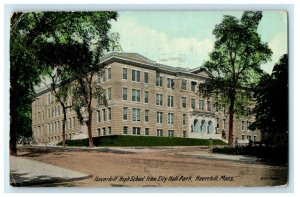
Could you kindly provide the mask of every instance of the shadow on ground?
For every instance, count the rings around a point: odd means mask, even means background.
[[[135,154],[134,152],[119,150],[112,149],[106,148],[98,149],[78,148],[72,148],[52,147],[44,147],[26,146],[22,146],[24,147],[19,147],[18,150],[20,152],[26,152],[22,154],[18,154],[21,156],[28,157],[37,157],[41,155],[42,153],[43,155],[48,154],[55,153],[55,155],[62,155],[67,152],[75,152],[73,151],[79,152],[77,151],[84,152],[101,152],[105,153],[124,154]]]
[[[10,171],[10,185],[16,187],[48,187],[55,187],[59,186],[72,187],[76,186],[74,182],[90,178],[90,176],[86,176],[77,178],[65,178],[48,176],[42,175],[44,176],[37,176],[33,178],[26,176],[29,174],[25,173],[18,173],[14,171]]]

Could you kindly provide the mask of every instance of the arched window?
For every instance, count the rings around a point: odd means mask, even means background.
[[[212,121],[209,121],[207,127],[207,131],[208,133],[212,133],[213,131],[213,125]]]
[[[200,132],[200,125],[198,120],[196,119],[194,120],[193,131],[196,132]]]
[[[201,133],[202,132],[206,131],[206,124],[205,120],[202,120],[201,122],[200,129]]]

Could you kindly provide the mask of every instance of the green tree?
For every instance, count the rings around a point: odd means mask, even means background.
[[[255,89],[255,94],[254,94],[257,103],[254,109],[256,116],[256,121],[250,125],[251,129],[259,129],[263,133],[265,137],[264,142],[268,144],[279,145],[287,145],[288,119],[288,55],[286,54],[281,57],[279,61],[274,67],[271,75],[265,74],[261,79]],[[282,138],[281,140],[275,140],[276,136]],[[287,144],[278,144],[283,142]]]
[[[36,45],[35,40],[36,33],[41,30],[34,16],[24,13],[14,13],[11,18],[10,45],[10,155],[17,155],[16,146],[16,140],[17,136],[23,136],[30,137],[32,132],[31,127],[31,105],[35,95],[34,86],[39,83],[39,76],[43,71],[39,61],[34,54],[36,52],[33,46]]]
[[[240,20],[232,16],[225,15],[222,22],[215,27],[213,34],[216,39],[213,51],[209,54],[210,60],[204,63],[204,65],[211,74],[210,78],[206,81],[205,90],[205,94],[209,96],[214,95],[222,99],[227,104],[229,113],[229,121],[228,144],[230,148],[233,144],[233,120],[236,109],[237,100],[245,100],[244,97],[249,97],[250,91],[254,84],[256,83],[257,75],[262,73],[260,65],[267,62],[270,58],[272,53],[267,44],[261,41],[260,36],[257,32],[257,28],[259,23],[262,18],[262,12],[245,11]]]
[[[13,13],[11,20],[10,45],[10,112],[11,121],[10,128],[10,154],[16,155],[16,136],[25,132],[31,134],[31,127],[24,128],[25,124],[19,125],[24,119],[24,113],[28,121],[30,118],[31,104],[35,96],[34,86],[40,82],[40,75],[49,68],[53,60],[49,59],[49,62],[41,61],[37,54],[43,45],[51,43],[54,44],[70,44],[83,43],[84,38],[89,43],[89,47],[100,41],[104,44],[113,38],[117,37],[117,34],[109,34],[110,20],[116,20],[117,16],[117,12],[29,12],[27,13]]]
[[[101,31],[92,28],[93,26],[89,27],[86,22],[83,29],[77,27],[77,32],[76,36],[68,38],[68,34],[62,37],[65,39],[51,39],[54,40],[58,40],[60,43],[51,43],[45,46],[40,52],[41,58],[45,60],[45,62],[51,63],[57,72],[54,74],[58,80],[52,80],[52,91],[55,96],[64,110],[65,108],[63,101],[68,98],[66,92],[56,92],[55,90],[59,84],[60,89],[64,86],[72,91],[69,97],[72,101],[73,107],[77,113],[80,124],[86,124],[88,128],[89,146],[93,148],[92,132],[91,128],[92,120],[92,114],[95,108],[93,100],[97,97],[99,105],[106,105],[106,102],[101,85],[94,82],[95,73],[96,74],[106,67],[100,63],[100,58],[109,51],[114,50],[120,50],[118,34],[109,32],[111,27],[110,20],[116,20],[117,14],[116,12],[101,12],[98,16],[98,22],[101,18],[101,23],[99,23],[97,28]],[[63,78],[66,81],[71,81],[69,88],[67,84],[60,84]]]
[[[87,63],[89,62],[90,56],[88,46],[78,43],[74,44],[64,43],[63,44],[57,43],[48,43],[50,44],[45,44],[39,49],[38,54],[39,59],[46,64],[49,64],[49,68],[46,72],[45,76],[51,80],[50,85],[44,82],[44,85],[51,89],[51,93],[55,98],[57,103],[59,103],[62,108],[63,116],[62,133],[63,147],[65,147],[65,126],[67,118],[66,112],[68,108],[72,108],[72,105],[68,105],[68,101],[72,99],[72,93],[71,89],[72,81],[75,80],[74,75],[72,72],[72,68],[81,65],[88,66]],[[44,81],[48,81],[47,80],[46,77]]]
[[[115,51],[120,49],[118,38],[113,36],[107,40],[101,40],[95,45],[90,47],[90,51],[92,55],[91,61],[88,62],[88,66],[81,65],[73,68],[75,69],[73,71],[75,80],[72,86],[73,97],[72,104],[73,102],[73,107],[81,124],[86,124],[88,131],[89,143],[89,147],[94,147],[92,135],[92,124],[93,112],[100,106],[107,106],[107,100],[105,90],[101,86],[99,82],[95,81],[96,74],[102,73],[106,67],[106,65],[101,63],[101,59],[106,51]]]

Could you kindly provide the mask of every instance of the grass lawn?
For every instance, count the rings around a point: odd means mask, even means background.
[[[209,144],[209,140],[207,139],[195,139],[187,138],[169,137],[165,137],[143,136],[135,136],[115,135],[111,135],[113,136],[108,136],[94,137],[93,139],[95,147],[96,146],[208,146]],[[82,139],[78,140],[66,140],[66,145],[69,146],[88,146],[88,139]],[[212,140],[214,145],[224,145],[227,143],[225,143],[221,140],[214,140],[216,139]],[[62,145],[62,142],[61,142],[56,145]]]

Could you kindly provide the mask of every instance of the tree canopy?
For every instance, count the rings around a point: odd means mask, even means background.
[[[274,143],[273,140],[274,136],[282,134],[287,134],[288,130],[288,55],[286,54],[281,57],[279,61],[274,67],[271,75],[267,74],[264,75],[255,89],[255,94],[254,94],[257,103],[254,111],[256,115],[256,121],[251,125],[251,129],[259,129],[265,136],[269,136],[264,140],[268,143]]]
[[[31,135],[31,123],[29,124],[31,117],[31,104],[35,95],[34,86],[40,83],[40,76],[44,71],[54,69],[54,67],[62,64],[74,66],[77,62],[82,62],[81,58],[85,58],[84,55],[71,57],[72,51],[68,51],[71,47],[78,46],[85,42],[91,48],[98,46],[102,46],[103,50],[99,53],[99,57],[109,49],[119,35],[108,32],[111,25],[108,21],[117,19],[117,12],[15,12],[11,18],[10,45],[10,115],[11,119],[10,130],[10,150],[11,154],[16,154],[16,139],[17,135]],[[46,56],[41,59],[40,51],[43,50],[55,49],[59,49],[56,54],[63,58],[64,54],[67,58],[54,59],[52,54],[47,58]],[[24,120],[27,124],[21,124]],[[62,62],[57,62],[60,60],[65,60]],[[62,47],[57,47],[58,44]]]
[[[217,25],[213,31],[213,34],[216,39],[213,50],[209,56],[210,58],[204,65],[211,74],[205,85],[205,94],[210,96],[213,95],[222,99],[224,104],[229,107],[229,131],[228,142],[229,146],[232,146],[233,116],[237,108],[237,104],[241,105],[243,100],[246,101],[250,94],[252,88],[257,82],[259,77],[263,72],[260,67],[260,65],[270,60],[272,52],[269,48],[267,43],[262,42],[257,30],[258,25],[263,16],[262,17],[262,12],[245,11],[240,20],[233,16],[225,15],[221,23]]]

